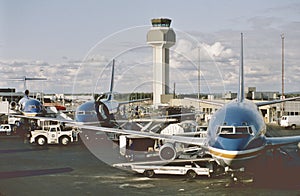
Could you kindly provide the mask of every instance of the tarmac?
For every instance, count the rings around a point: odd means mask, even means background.
[[[165,195],[241,195],[245,194],[250,195],[256,194],[263,195],[300,195],[300,180],[299,167],[300,163],[297,145],[289,145],[285,150],[290,153],[296,158],[290,161],[296,163],[296,170],[290,168],[286,173],[291,176],[287,181],[281,176],[274,176],[278,179],[283,178],[275,183],[268,178],[267,181],[256,183],[250,178],[238,183],[233,183],[229,176],[221,176],[213,178],[201,177],[192,180],[188,179],[184,176],[160,176],[153,178],[148,178],[131,172],[118,169],[104,163],[93,155],[82,142],[73,143],[68,146],[52,145],[41,147],[28,143],[24,143],[23,139],[18,136],[0,136],[0,196],[23,195],[126,195],[152,195],[154,194]],[[300,130],[279,130],[273,127],[272,135],[292,135],[300,134]]]

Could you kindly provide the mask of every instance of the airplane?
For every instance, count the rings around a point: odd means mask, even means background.
[[[175,147],[175,143],[182,143],[199,146],[205,149],[205,155],[202,157],[212,157],[220,167],[233,169],[233,170],[247,167],[248,168],[255,167],[257,160],[262,160],[268,149],[277,149],[284,145],[300,142],[300,136],[274,137],[268,137],[265,135],[266,131],[266,125],[258,108],[261,106],[299,99],[300,97],[296,97],[287,99],[255,103],[245,98],[244,91],[244,76],[243,53],[243,33],[241,33],[241,51],[239,77],[239,89],[237,98],[228,103],[224,103],[221,108],[214,113],[208,125],[206,138],[192,137],[186,137],[178,135],[167,135],[143,131],[138,131],[115,128],[90,126],[85,120],[81,118],[79,112],[76,113],[77,126],[83,131],[86,130],[137,136],[147,138],[165,140],[166,142],[160,147],[159,154],[162,160],[174,160],[177,153]],[[90,106],[90,112],[94,112],[94,108]]]
[[[29,97],[29,90],[25,90],[25,94],[24,97],[19,100],[18,105],[18,110],[23,114],[26,116],[35,116],[43,111],[43,106],[41,102],[39,100],[32,98]]]
[[[112,115],[118,112],[121,105],[145,101],[150,100],[148,99],[150,98],[133,100],[123,101],[122,102],[114,100],[113,96],[114,76],[114,72],[115,60],[113,60],[112,65],[111,80],[109,92],[104,94],[98,95],[98,100],[105,104],[108,110],[110,115]],[[95,110],[95,101],[97,98],[97,95],[95,95],[95,100],[90,101],[88,101],[84,103],[77,107],[75,114],[75,120],[79,122],[94,122],[98,124],[99,123],[98,121],[97,114]],[[106,98],[104,97],[107,96]]]
[[[29,92],[27,89],[26,81],[33,80],[48,80],[45,78],[32,78],[24,76],[25,77],[19,78],[10,79],[8,80],[20,81],[24,81],[24,89],[26,89],[24,93],[24,97],[20,99],[18,103],[12,102],[10,105],[11,109],[21,113],[26,116],[35,116],[42,113],[43,111],[43,106],[41,102],[37,99],[31,98],[29,96]]]

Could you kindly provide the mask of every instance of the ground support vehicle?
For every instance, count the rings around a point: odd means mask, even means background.
[[[7,135],[11,135],[13,132],[12,126],[9,124],[3,124],[1,125],[0,126],[0,133],[5,133]]]
[[[30,132],[30,143],[35,143],[41,146],[48,144],[58,144],[67,145],[71,142],[79,141],[78,140],[78,135],[79,131],[74,129],[66,129],[59,125],[49,125],[49,126],[38,129],[35,130]]]
[[[280,123],[281,126],[286,128],[291,127],[293,129],[297,129],[295,128],[300,126],[300,115],[296,115],[294,116],[282,116]]]
[[[213,170],[214,160],[210,158],[200,158],[196,159],[176,159],[170,162],[168,161],[161,161],[143,162],[121,163],[112,165],[115,167],[129,169],[138,173],[143,174],[148,177],[152,177],[156,174],[180,175],[185,175],[189,178],[195,178],[198,176],[206,176],[210,177],[213,172]]]

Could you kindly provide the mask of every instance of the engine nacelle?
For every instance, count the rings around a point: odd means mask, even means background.
[[[18,105],[15,101],[12,101],[10,104],[10,109],[12,110],[16,110]]]
[[[166,143],[160,148],[159,155],[162,161],[163,160],[169,160],[167,161],[174,160],[177,156],[177,152],[174,146],[174,144],[170,143]]]

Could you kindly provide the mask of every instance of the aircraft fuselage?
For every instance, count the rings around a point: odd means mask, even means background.
[[[228,166],[232,168],[239,167],[244,164],[244,160],[254,159],[261,155],[266,146],[265,137],[266,127],[263,118],[256,105],[252,102],[248,100],[244,100],[241,102],[234,100],[217,111],[211,118],[208,129],[208,149],[211,155],[223,166]]]

